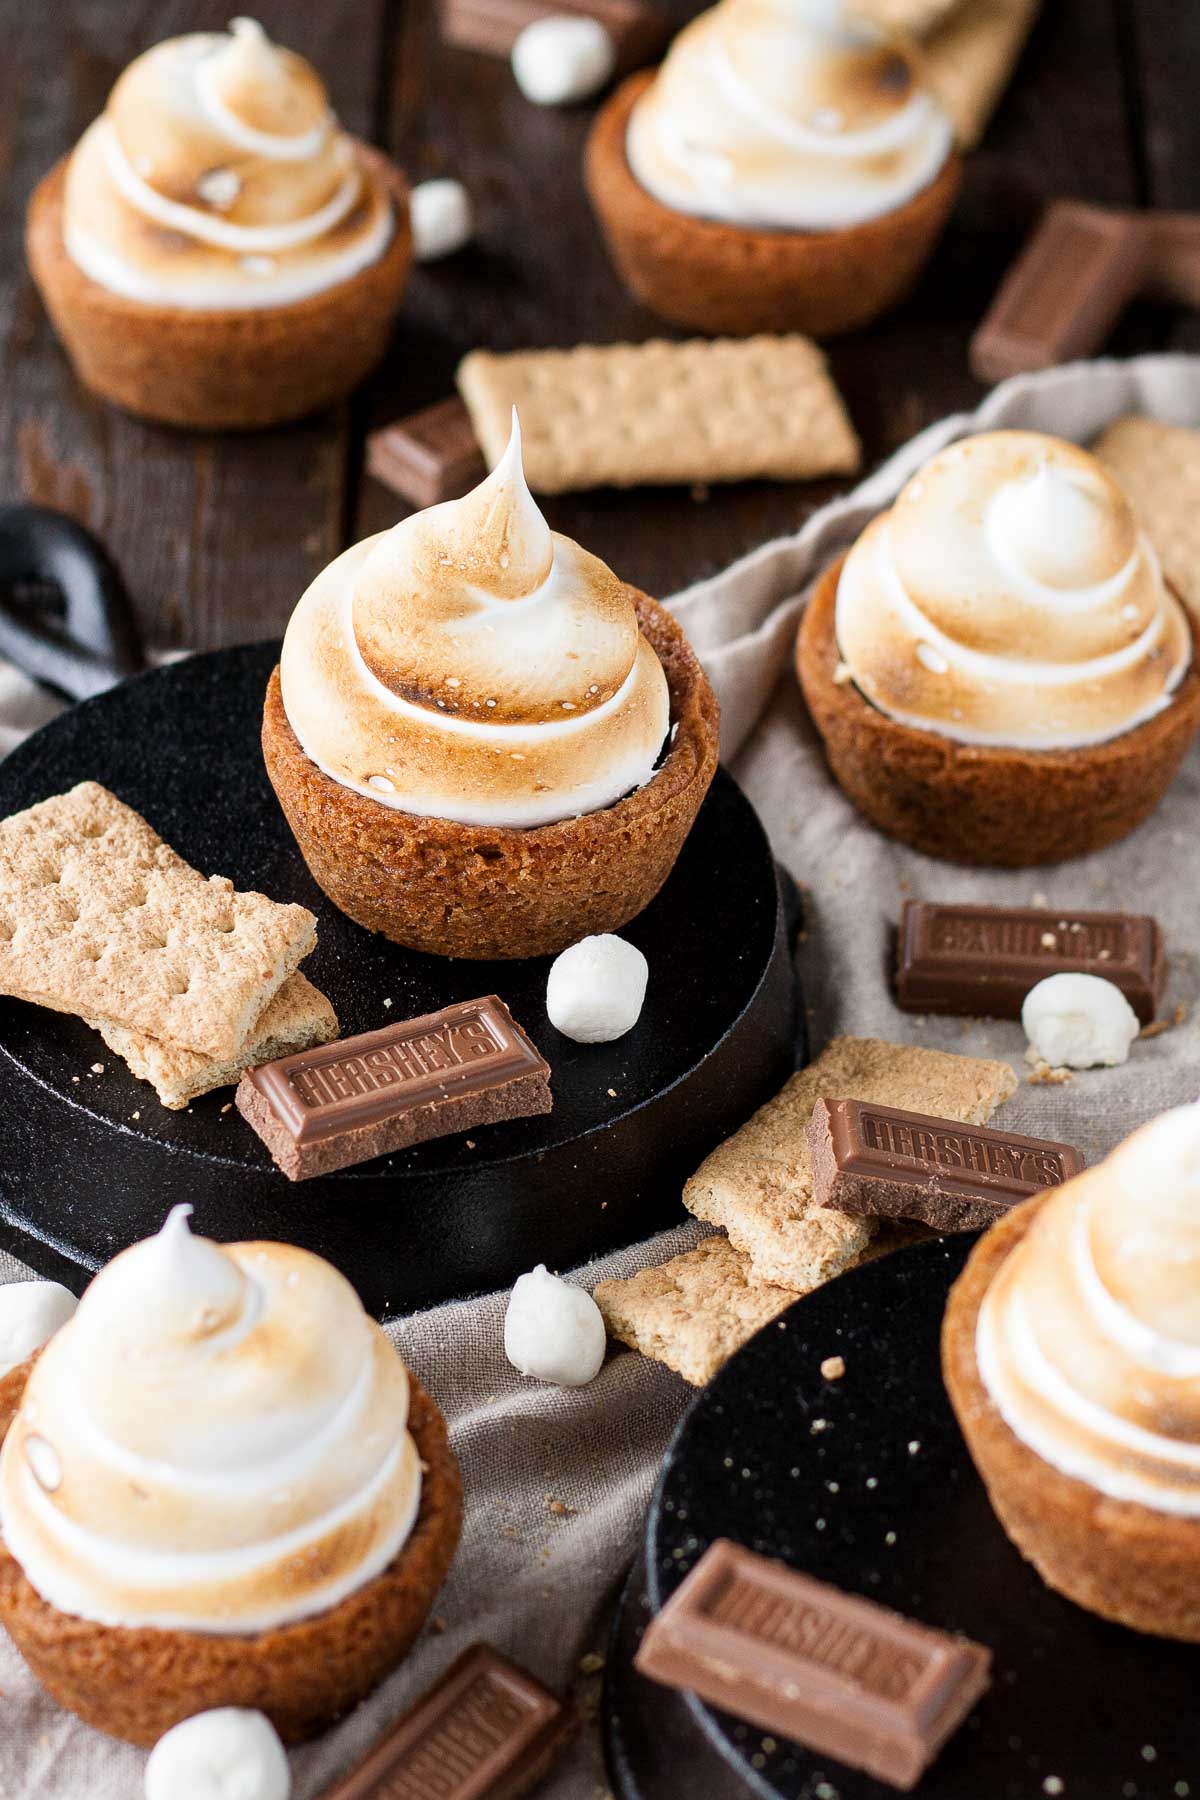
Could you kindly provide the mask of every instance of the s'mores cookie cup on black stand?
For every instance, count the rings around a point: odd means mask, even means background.
[[[262,744],[269,777],[311,872],[330,899],[359,924],[418,950],[467,959],[522,958],[557,953],[587,935],[615,931],[645,909],[668,877],[712,780],[718,756],[718,702],[690,646],[672,616],[572,541],[551,532],[525,485],[516,423],[511,443],[491,475],[467,497],[431,508],[344,552],[311,585],[292,617],[266,699]]]
[[[82,384],[127,411],[169,424],[198,429],[266,427],[313,411],[348,395],[382,357],[408,274],[411,246],[406,182],[386,157],[340,130],[317,72],[300,57],[271,43],[253,20],[236,19],[227,34],[195,33],[166,41],[141,55],[116,82],[104,112],[35,190],[28,210],[26,240],[29,267]]]
[[[799,679],[834,775],[849,798],[877,828],[929,855],[969,864],[1022,867],[1088,854],[1128,834],[1154,811],[1200,727],[1200,677],[1193,648],[1197,623],[1169,583],[1120,486],[1093,456],[1074,445],[1038,432],[1004,431],[967,438],[936,455],[817,584],[804,613],[797,648]]]
[[[587,144],[586,184],[614,262],[627,285],[651,309],[678,324],[713,335],[797,331],[823,337],[859,328],[900,302],[915,283],[949,216],[960,186],[961,164],[951,123],[925,82],[916,47],[846,14],[834,0],[724,0],[684,28],[659,69],[630,76],[601,110]]]
[[[945,1382],[968,1447],[1004,1530],[1048,1585],[1088,1610],[1142,1632],[1200,1643],[1200,1104],[1165,1114],[1127,1139],[1106,1161],[1014,1210],[986,1233],[951,1292],[941,1336]]]
[[[96,1277],[76,1312],[28,1367],[24,1394],[0,1450],[0,1619],[38,1680],[58,1702],[98,1729],[144,1746],[193,1713],[229,1706],[260,1710],[288,1743],[314,1735],[357,1704],[404,1657],[420,1630],[453,1557],[461,1522],[461,1486],[444,1419],[338,1272],[316,1255],[279,1243],[218,1244],[191,1235],[181,1206],[158,1235],[123,1252]]]

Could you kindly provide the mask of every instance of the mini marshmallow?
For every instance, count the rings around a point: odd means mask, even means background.
[[[600,1310],[589,1293],[549,1273],[545,1265],[538,1265],[533,1271],[521,1276],[514,1285],[505,1317],[504,1342],[507,1358],[521,1374],[561,1386],[580,1387],[593,1380],[603,1363],[606,1347],[606,1330]]]
[[[74,1295],[57,1282],[33,1280],[0,1285],[0,1377],[4,1376],[43,1347],[49,1340],[72,1316],[78,1303]]]
[[[1114,984],[1102,978],[1082,973],[1059,973],[1041,981],[1027,993],[1022,1009],[1022,1023],[1033,1051],[1049,1065],[1079,1069],[1124,1063],[1141,1026],[1125,996]]]
[[[410,192],[410,215],[413,238],[413,252],[417,261],[426,262],[440,259],[462,248],[470,241],[474,231],[473,211],[469,195],[461,183],[451,178],[438,178],[419,184]]]
[[[548,106],[570,104],[599,92],[609,82],[616,65],[615,47],[610,33],[598,20],[584,16],[552,15],[527,24],[514,42],[511,59],[515,79],[525,97],[537,104]]]
[[[625,1034],[638,1022],[645,999],[649,970],[645,956],[635,946],[613,934],[588,936],[558,955],[551,968],[547,985],[546,1005],[549,1019],[558,1031],[580,1043],[609,1042]]]
[[[224,1707],[194,1715],[166,1732],[152,1751],[145,1769],[145,1800],[250,1800],[290,1800],[291,1780],[288,1759],[274,1726],[260,1711]]]

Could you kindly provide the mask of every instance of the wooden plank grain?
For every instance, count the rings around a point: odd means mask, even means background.
[[[5,51],[0,79],[0,174],[0,316],[5,322],[0,354],[5,402],[0,414],[0,495],[60,506],[101,532],[125,571],[150,641],[208,646],[260,637],[281,626],[305,585],[341,546],[345,515],[348,408],[276,432],[201,436],[149,426],[95,401],[79,388],[52,333],[23,262],[24,206],[33,187],[102,107],[115,75],[141,50],[180,31],[223,28],[232,9],[226,0],[75,0],[40,9],[4,0]],[[319,7],[264,0],[255,10],[268,30],[318,64],[347,127],[369,135],[374,122],[384,0],[324,0]]]
[[[1193,4],[1180,5],[1177,0],[1116,0],[1126,51],[1126,64],[1141,135],[1144,199],[1149,205],[1174,211],[1200,211],[1200,110],[1195,103],[1200,80],[1200,9]],[[1200,313],[1172,312],[1163,324],[1167,348],[1200,352]]]
[[[393,50],[387,109],[387,146],[415,180],[448,173],[464,181],[476,204],[477,242],[457,258],[416,271],[392,354],[370,398],[370,422],[384,423],[448,394],[459,357],[475,345],[502,348],[673,335],[626,294],[609,263],[581,186],[581,156],[594,108],[540,109],[523,100],[504,61],[443,46],[431,0],[404,0]],[[957,214],[918,289],[906,305],[878,325],[830,346],[831,362],[873,464],[937,416],[976,403],[982,392],[967,369],[967,340],[1041,205],[1054,192],[1072,192],[1119,204],[1134,199],[1136,175],[1116,18],[1093,0],[1049,0],[1007,94],[980,149],[971,156]],[[669,593],[712,572],[770,536],[795,529],[837,486],[816,482],[799,487],[752,484],[695,493],[685,489],[565,496],[545,503],[549,519],[651,593]],[[381,529],[406,511],[396,497],[365,478],[352,512],[355,536]],[[1153,341],[1153,323],[1134,317],[1123,329],[1121,349]],[[680,24],[698,9],[686,0],[665,0],[664,9]]]

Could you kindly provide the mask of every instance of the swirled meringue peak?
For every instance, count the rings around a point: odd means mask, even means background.
[[[298,301],[347,280],[381,256],[395,229],[390,197],[365,170],[350,138],[338,128],[320,78],[304,59],[271,43],[257,22],[235,18],[228,34],[196,33],[163,42],[136,59],[116,82],[104,113],[90,126],[70,158],[64,195],[63,234],[69,255],[92,280],[130,299],[191,309],[257,308]]]
[[[750,228],[820,230],[850,227],[899,208],[933,181],[953,147],[952,124],[924,83],[915,47],[889,37],[833,0],[722,0],[680,32],[653,82],[638,99],[630,118],[625,151],[634,177],[656,199],[677,211]]]
[[[532,827],[604,808],[650,779],[669,727],[669,690],[657,655],[639,629],[631,591],[599,560],[548,528],[525,483],[516,414],[505,456],[481,485],[463,498],[429,508],[348,550],[325,569],[303,596],[286,630],[281,660],[282,698],[291,727],[308,757],[329,777],[386,806],[407,812],[488,826]]]
[[[1045,1200],[1032,1226],[1002,1264],[985,1296],[977,1327],[977,1357],[980,1376],[1009,1428],[1045,1461],[1111,1497],[1186,1516],[1200,1516],[1200,1103],[1165,1114],[1132,1135],[1103,1163],[1081,1174]]]
[[[967,439],[944,450],[907,483],[890,511],[875,519],[849,553],[839,578],[835,632],[841,657],[863,697],[892,718],[961,742],[1036,750],[1077,748],[1105,742],[1139,725],[1167,707],[1192,658],[1191,634],[1185,611],[1164,582],[1156,557],[1119,486],[1093,456],[1071,444],[1033,432],[998,432]]]
[[[0,1455],[0,1525],[6,1546],[40,1595],[58,1611],[106,1624],[241,1634],[262,1631],[330,1608],[386,1568],[411,1533],[420,1497],[420,1462],[407,1426],[409,1388],[405,1367],[339,1272],[307,1251],[274,1242],[218,1245],[189,1233],[186,1207],[176,1207],[159,1235],[122,1252],[91,1284],[73,1318],[42,1351]]]

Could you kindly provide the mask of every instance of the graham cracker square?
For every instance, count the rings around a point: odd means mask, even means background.
[[[1160,559],[1166,578],[1200,619],[1200,431],[1132,415],[1112,423],[1093,446],[1094,453],[1107,466],[1123,488]]]
[[[0,822],[0,992],[128,1030],[220,1060],[235,1058],[270,999],[315,943],[315,918],[304,907],[278,904],[257,893],[238,893],[227,878],[205,878],[168,847],[144,819],[96,782],[86,782]]]
[[[727,1230],[733,1246],[749,1257],[751,1278],[804,1294],[850,1266],[866,1252],[877,1222],[834,1212],[815,1204],[808,1127],[815,1100],[851,1098],[968,1123],[985,1124],[1018,1084],[1008,1064],[872,1039],[839,1037],[708,1157],[684,1188],[684,1204],[696,1217]]]

